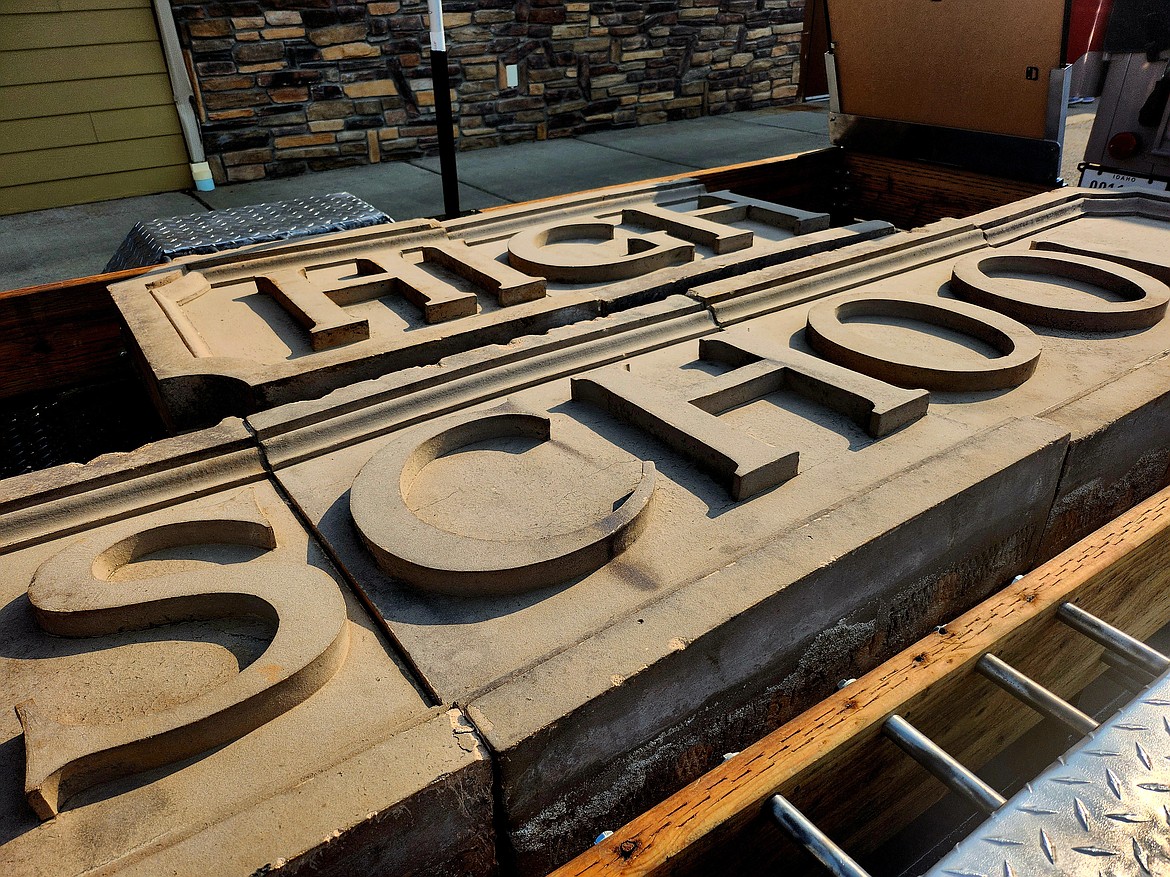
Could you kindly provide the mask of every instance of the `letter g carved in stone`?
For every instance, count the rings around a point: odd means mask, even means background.
[[[419,433],[415,429],[395,439],[367,462],[354,481],[350,495],[351,518],[368,550],[382,570],[425,590],[463,596],[498,595],[520,593],[562,582],[598,569],[634,541],[642,528],[655,486],[655,465],[644,461],[637,487],[603,518],[574,531],[521,540],[482,539],[443,530],[419,519],[406,503],[412,485],[423,469],[437,458],[477,441],[516,436],[549,441],[552,421],[547,415],[525,413],[506,405],[497,409],[453,415]]]
[[[63,724],[28,700],[17,706],[26,748],[26,798],[41,819],[53,818],[69,796],[100,783],[178,761],[239,738],[293,708],[333,677],[348,653],[348,633],[344,598],[331,576],[311,566],[262,558],[224,568],[187,569],[127,582],[109,580],[118,568],[158,551],[194,545],[223,543],[275,549],[276,534],[250,492],[197,518],[179,510],[153,516],[145,528],[141,520],[129,521],[66,548],[39,567],[28,592],[37,623],[49,633],[70,637],[100,636],[178,622],[233,617],[259,617],[275,626],[275,635],[261,656],[223,684],[169,709],[108,724]]]

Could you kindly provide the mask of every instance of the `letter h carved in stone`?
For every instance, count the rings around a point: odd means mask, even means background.
[[[612,415],[650,433],[715,478],[735,500],[744,500],[784,482],[797,475],[799,451],[792,448],[776,448],[745,433],[719,419],[719,414],[776,391],[788,389],[851,418],[876,439],[924,416],[930,395],[922,390],[904,390],[798,351],[740,333],[727,334],[700,340],[699,358],[732,366],[732,371],[704,382],[690,393],[668,396],[619,367],[611,366],[572,379],[572,399],[601,407]]]
[[[262,274],[255,278],[258,290],[274,298],[308,332],[313,350],[323,350],[369,338],[369,320],[347,313],[345,306],[392,295],[400,295],[421,310],[425,323],[436,323],[473,315],[478,311],[478,296],[447,283],[395,252],[387,251],[354,260],[355,276],[340,282],[326,285],[315,281],[306,268],[289,268]],[[421,247],[422,261],[439,265],[493,294],[503,307],[544,297],[546,288],[545,280],[528,276],[506,265],[481,255],[460,241]],[[332,267],[327,265],[313,265],[314,269]]]

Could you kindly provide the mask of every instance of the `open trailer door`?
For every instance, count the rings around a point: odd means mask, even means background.
[[[826,58],[831,100],[830,135],[835,144],[865,152],[946,164],[999,176],[1041,183],[1055,182],[1059,175],[1068,83],[1065,48],[1069,16],[1069,0],[936,0],[908,3],[903,0],[827,0],[830,41]]]

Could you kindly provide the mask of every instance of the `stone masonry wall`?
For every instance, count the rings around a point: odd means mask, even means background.
[[[794,98],[804,0],[620,0],[604,2],[445,0],[444,14],[459,147],[465,149],[575,135],[598,129],[639,125],[788,103]],[[437,148],[426,3],[409,0],[231,0],[197,3],[172,0],[175,17],[196,78],[207,155],[217,182],[242,181],[428,154]],[[506,86],[505,67],[518,65],[518,86]]]

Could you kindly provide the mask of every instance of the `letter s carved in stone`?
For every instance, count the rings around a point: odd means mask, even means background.
[[[144,528],[142,520],[132,520],[75,543],[39,566],[28,592],[36,621],[47,633],[69,637],[98,636],[179,622],[234,617],[258,617],[275,626],[275,635],[261,656],[220,686],[172,708],[110,724],[63,724],[29,700],[17,706],[26,746],[26,797],[40,819],[53,818],[70,796],[94,785],[187,758],[241,737],[299,704],[333,677],[348,653],[348,632],[344,599],[332,577],[315,567],[272,559],[258,559],[226,567],[182,570],[127,582],[110,580],[118,568],[158,551],[202,544],[229,544],[276,549],[276,532],[249,491],[195,518],[186,509],[155,514]]]

